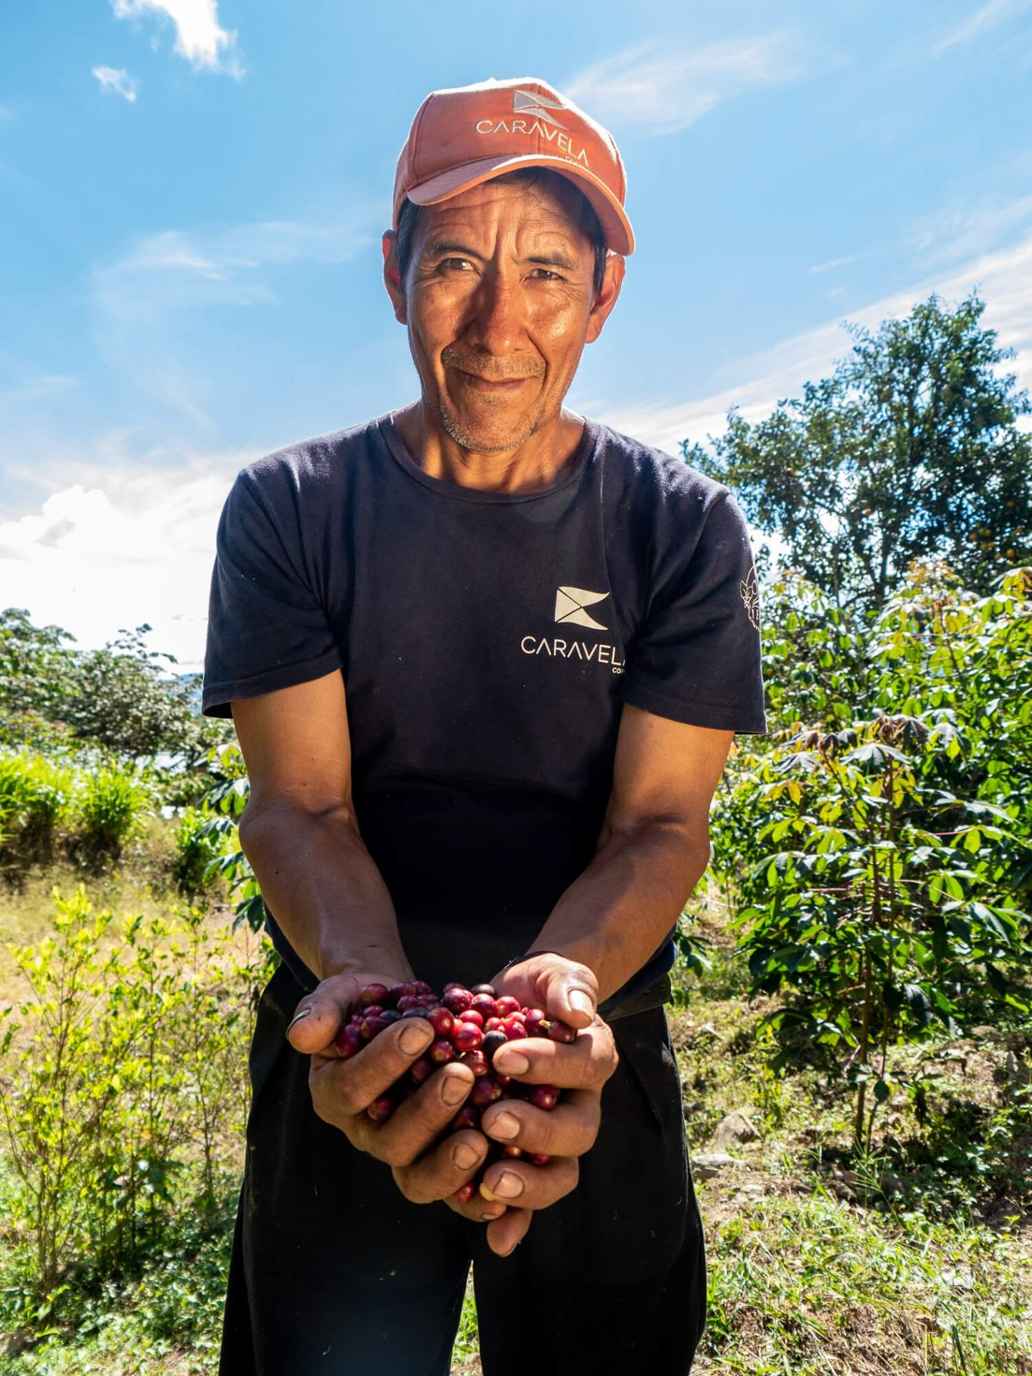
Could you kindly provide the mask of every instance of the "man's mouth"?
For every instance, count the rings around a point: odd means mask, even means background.
[[[530,374],[514,378],[510,377],[497,379],[459,369],[457,371],[463,384],[478,390],[501,393],[514,392],[530,380]]]

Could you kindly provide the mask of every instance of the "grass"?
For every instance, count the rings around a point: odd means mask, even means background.
[[[901,1049],[899,1061],[933,1076],[923,1100],[897,1093],[878,1119],[874,1155],[864,1162],[849,1158],[850,1105],[812,1069],[777,1079],[765,1066],[770,1045],[763,1021],[768,1002],[748,999],[744,969],[730,946],[719,905],[702,901],[700,922],[711,943],[712,966],[703,976],[681,975],[671,1025],[684,1087],[686,1125],[693,1156],[712,1148],[715,1127],[734,1109],[748,1116],[757,1136],[727,1148],[737,1162],[696,1183],[709,1244],[710,1320],[695,1371],[704,1376],[1032,1376],[1032,1203],[1030,1187],[1029,1037],[983,1027],[976,1036]],[[0,1376],[160,1376],[207,1376],[214,1373],[235,1181],[227,1177],[223,1223],[209,1235],[187,1219],[140,1275],[90,1295],[78,1333],[58,1333],[43,1347],[0,1355]],[[87,885],[96,902],[140,911],[163,906],[159,885],[165,842],[160,830],[138,841],[137,860]],[[0,941],[38,937],[49,913],[53,873],[32,877],[22,892],[0,898]],[[469,1291],[453,1359],[453,1376],[478,1376],[475,1308]],[[0,1232],[0,1289],[8,1281]]]

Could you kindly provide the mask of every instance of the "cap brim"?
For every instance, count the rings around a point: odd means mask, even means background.
[[[479,159],[451,169],[406,190],[407,198],[421,206],[438,204],[491,179],[522,168],[537,167],[548,168],[574,181],[596,211],[609,249],[622,255],[634,253],[635,239],[630,222],[619,200],[595,174],[566,158],[537,154],[526,155]]]

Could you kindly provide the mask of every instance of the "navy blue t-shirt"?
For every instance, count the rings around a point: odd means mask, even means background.
[[[252,697],[341,670],[347,690],[356,816],[362,836],[392,895],[403,940],[418,974],[438,952],[489,938],[483,949],[505,959],[529,948],[558,898],[592,860],[608,802],[622,703],[690,724],[745,733],[764,732],[756,577],[743,516],[726,488],[679,461],[588,420],[578,451],[553,487],[527,495],[470,489],[430,476],[412,459],[390,415],[360,427],[301,443],[250,464],[238,474],[221,515],[212,583],[203,694],[204,714],[229,717],[232,699]],[[672,964],[673,943],[666,941],[632,983],[635,990],[655,981]],[[315,984],[272,921],[275,942],[303,983]]]

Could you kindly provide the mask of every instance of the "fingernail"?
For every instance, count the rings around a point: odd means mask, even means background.
[[[516,1075],[525,1074],[530,1068],[529,1060],[522,1054],[503,1047],[497,1052],[493,1063],[494,1067],[505,1074]]]
[[[470,1143],[459,1143],[452,1149],[452,1158],[455,1165],[462,1170],[468,1170],[475,1166],[480,1158],[480,1154]]]
[[[482,1181],[479,1186],[479,1194],[485,1199],[491,1202],[497,1202],[496,1197],[489,1187]]]
[[[500,1204],[493,1204],[483,1210],[483,1220],[490,1221],[500,1217],[506,1212],[505,1206]]]
[[[584,990],[575,989],[568,994],[568,1002],[571,1010],[581,1013],[585,1013],[590,1016],[594,1016],[594,1002]]]
[[[434,1034],[433,1028],[420,1021],[410,1020],[410,1025],[404,1028],[400,1036],[399,1043],[402,1050],[407,1055],[414,1056],[422,1052],[429,1044],[433,1040]]]
[[[466,1098],[470,1090],[470,1083],[460,1075],[452,1074],[445,1077],[441,1089],[441,1096],[444,1103],[449,1106],[456,1106]]]
[[[501,1176],[493,1188],[495,1196],[502,1199],[514,1199],[523,1193],[524,1187],[523,1181],[513,1173],[506,1171]]]
[[[488,1129],[489,1134],[493,1137],[505,1140],[510,1140],[516,1137],[520,1129],[520,1122],[510,1112],[502,1112],[493,1118]]]
[[[310,1005],[296,1013],[288,1025],[287,1032],[296,1024],[309,1016],[313,1010]]]

